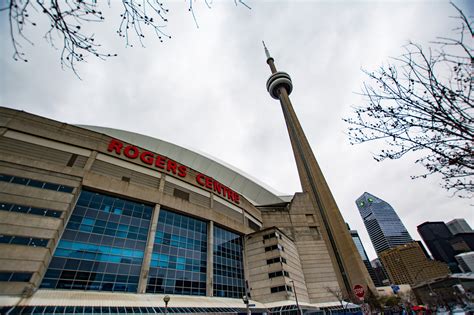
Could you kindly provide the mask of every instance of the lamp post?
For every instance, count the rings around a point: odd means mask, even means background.
[[[246,306],[246,311],[247,315],[250,315],[251,313],[249,307],[249,300],[247,296],[248,295],[244,295],[242,298],[243,301]]]
[[[303,313],[300,308],[298,301],[297,294],[294,282],[295,281],[291,280],[289,281],[293,284],[292,285],[295,297],[296,307],[297,305],[298,314],[303,315]]]
[[[168,302],[170,301],[170,297],[167,295],[166,294],[163,298],[163,300],[165,304],[165,315],[168,315]]]

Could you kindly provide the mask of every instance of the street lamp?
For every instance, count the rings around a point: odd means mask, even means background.
[[[294,282],[293,280],[290,280],[290,283],[292,283],[293,290],[294,292],[296,305],[297,307],[298,313],[302,315],[303,313],[300,308],[299,305],[298,301],[297,294]]]
[[[246,311],[247,315],[252,314],[250,313],[249,304],[249,300],[247,296],[248,295],[244,295],[242,298],[243,301],[246,306]]]
[[[167,295],[166,294],[163,298],[163,300],[165,304],[165,315],[169,314],[168,313],[168,302],[170,301],[170,297]]]

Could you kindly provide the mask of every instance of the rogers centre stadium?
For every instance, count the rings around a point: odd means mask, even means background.
[[[303,190],[290,196],[280,196],[268,187],[235,168],[204,155],[165,141],[126,131],[96,126],[78,126],[56,121],[21,111],[0,106],[0,312],[8,314],[118,314],[179,313],[226,314],[320,314],[331,312],[358,313],[361,309],[358,305],[340,300],[356,302],[349,290],[354,285],[373,286],[354,244],[322,176],[317,180],[318,190],[305,189],[312,181],[302,180]],[[298,167],[303,164],[295,154]]]

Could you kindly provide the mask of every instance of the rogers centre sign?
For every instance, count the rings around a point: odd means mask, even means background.
[[[171,173],[180,177],[186,177],[188,172],[188,167],[168,158],[145,150],[142,150],[135,146],[131,145],[125,145],[120,140],[112,139],[109,144],[107,150],[110,152],[114,152],[118,155],[122,155],[129,159],[139,159],[144,163],[148,165],[153,166],[158,169]],[[212,178],[201,173],[198,173],[195,178],[195,181],[201,186],[213,191],[217,194],[237,204],[240,204],[240,195],[231,189]]]

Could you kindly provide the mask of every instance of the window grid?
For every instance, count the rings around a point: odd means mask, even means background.
[[[31,179],[3,174],[0,174],[0,181],[16,184],[33,187],[37,188],[50,190],[69,193],[73,193],[72,192],[74,188],[69,186],[63,185],[47,182]]]
[[[213,255],[214,279],[213,290],[214,296],[223,297],[241,298],[245,293],[243,265],[243,257],[242,252],[243,250],[242,239],[239,235],[216,226],[214,228],[214,244]]]
[[[289,273],[286,271],[275,271],[277,272],[272,272],[268,274],[269,278],[272,278],[284,276],[289,277]]]
[[[282,285],[282,286],[273,287],[269,288],[271,289],[271,293],[275,293],[284,291],[291,292],[293,291],[291,286],[286,285]]]
[[[182,314],[198,313],[205,314],[226,314],[224,313],[235,314],[246,313],[246,308],[214,307],[158,307],[154,306],[138,307],[108,306],[18,306],[11,310],[11,306],[1,307],[0,305],[0,313],[3,314],[9,311],[13,314],[162,314],[167,313],[171,314],[175,313]],[[265,310],[252,308],[252,314],[262,314],[266,313]]]
[[[33,273],[15,272],[0,272],[0,282],[29,282]]]
[[[38,208],[34,207],[15,204],[6,203],[0,202],[0,210],[9,212],[13,212],[29,214],[41,216],[46,216],[51,217],[58,218],[61,216],[62,212],[57,210],[53,210],[42,208]]]
[[[7,235],[0,235],[0,243],[6,244],[21,245],[35,247],[46,247],[48,243],[49,240],[47,239],[28,237],[17,236]]]
[[[286,258],[282,257],[274,257],[276,258],[267,259],[267,264],[269,265],[274,263],[278,263],[281,262],[286,264],[287,263]]]
[[[273,245],[265,247],[265,252],[276,250],[278,249],[280,251],[284,252],[284,248],[283,246],[279,244],[274,244],[276,245]]]
[[[135,202],[89,191],[82,191],[59,244],[41,285],[42,288],[78,289],[85,290],[119,291],[136,292],[152,213],[153,207]]]
[[[160,212],[151,260],[147,290],[150,293],[160,293],[194,295],[206,295],[207,247],[207,223],[190,217],[172,212],[162,208]]]

